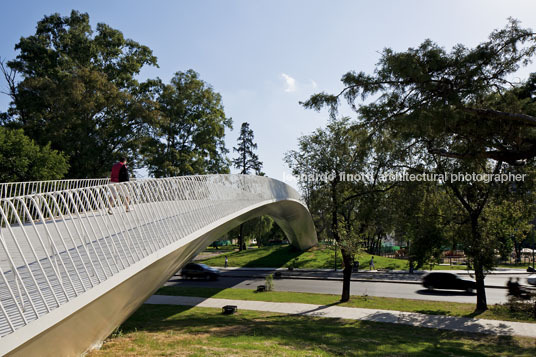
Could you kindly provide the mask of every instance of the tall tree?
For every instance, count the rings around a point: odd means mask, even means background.
[[[362,123],[379,137],[396,137],[408,145],[406,160],[418,160],[429,169],[441,172],[500,173],[509,166],[528,164],[536,154],[536,125],[535,74],[520,83],[512,83],[510,77],[522,66],[530,63],[536,50],[536,36],[532,30],[521,28],[518,22],[511,19],[506,27],[492,32],[488,40],[471,49],[457,44],[450,53],[428,39],[418,47],[399,53],[386,48],[373,74],[348,72],[341,78],[345,88],[338,94],[315,94],[303,104],[307,107],[317,109],[327,106],[335,113],[341,99],[346,100],[357,112]],[[492,253],[483,234],[482,214],[500,183],[494,182],[488,184],[447,181],[450,194],[456,199],[461,210],[465,212],[468,240],[466,250],[473,260],[477,285],[477,310],[487,310],[487,305],[484,286],[485,271],[493,266]],[[363,101],[369,97],[374,98],[369,102]]]
[[[239,154],[232,162],[235,168],[240,169],[240,173],[245,175],[250,173],[253,170],[257,175],[261,173],[262,163],[259,159],[257,154],[254,152],[257,148],[257,144],[253,142],[254,136],[253,130],[249,128],[249,123],[245,122],[241,125],[240,134],[238,138],[238,145],[232,149]]]
[[[158,103],[158,114],[150,123],[151,131],[143,146],[144,160],[151,174],[157,177],[165,177],[183,175],[218,173],[229,173],[229,165],[224,140],[225,130],[232,127],[232,120],[225,115],[221,97],[209,84],[199,78],[199,74],[191,69],[185,72],[177,72],[168,86],[157,79],[155,99]]]
[[[67,159],[63,154],[51,149],[49,144],[43,147],[38,146],[33,140],[24,135],[23,131],[19,129],[11,129],[0,127],[0,182],[32,181],[39,180],[46,180],[61,179],[66,174],[68,167]]]
[[[371,184],[362,181],[348,180],[345,175],[359,173],[366,170],[367,163],[372,151],[369,143],[367,143],[368,133],[352,123],[347,117],[339,120],[332,119],[325,129],[317,129],[314,133],[299,138],[299,150],[294,150],[287,153],[285,159],[299,180],[302,187],[309,186],[311,196],[309,207],[315,220],[315,224],[319,223],[327,232],[329,237],[334,240],[340,249],[344,265],[341,301],[348,301],[350,297],[350,285],[353,261],[361,243],[362,235],[366,230],[365,221],[360,220],[365,210],[358,207],[365,204],[365,195],[374,193]]]
[[[147,108],[146,96],[135,77],[144,65],[156,65],[156,59],[149,48],[129,39],[125,39],[121,32],[103,23],[97,24],[95,33],[91,27],[88,14],[72,10],[70,16],[63,17],[58,14],[46,16],[38,22],[35,34],[21,39],[14,48],[18,51],[16,58],[7,65],[23,79],[15,85],[12,80],[11,91],[12,101],[8,117],[4,119],[4,124],[24,129],[25,134],[43,146],[50,142],[52,149],[59,150],[69,156],[70,168],[67,176],[72,178],[95,177],[107,175],[112,164],[118,154],[129,155],[131,162],[137,159],[138,140],[143,131],[144,116],[151,116]]]
[[[257,145],[254,141],[254,135],[253,130],[249,128],[249,123],[245,122],[241,125],[240,135],[237,140],[238,145],[232,149],[239,154],[232,162],[235,168],[240,169],[240,173],[244,175],[248,174],[253,170],[257,175],[261,175],[262,163],[254,151],[257,149]],[[239,251],[247,249],[244,230],[244,224],[241,224],[239,228]]]

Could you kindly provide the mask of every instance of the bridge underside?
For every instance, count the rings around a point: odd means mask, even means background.
[[[306,249],[316,244],[316,234],[310,214],[303,204],[295,200],[268,200],[247,207],[224,217],[149,255],[86,292],[42,317],[6,336],[1,338],[0,354],[8,353],[12,355],[29,356],[34,355],[45,356],[78,355],[89,349],[96,347],[117,327],[133,313],[150,296],[168,280],[179,269],[207,246],[233,228],[250,219],[263,215],[270,215],[282,229],[292,244],[301,249]]]

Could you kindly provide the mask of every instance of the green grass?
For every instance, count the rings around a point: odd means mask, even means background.
[[[281,246],[271,246],[232,252],[207,259],[201,262],[213,266],[224,266],[225,255],[228,257],[228,266],[233,267],[288,267],[293,265],[297,268],[322,268],[333,269],[335,265],[335,257],[333,248],[324,246],[316,246],[306,251],[299,251],[288,245]],[[375,269],[408,270],[408,264],[407,260],[374,256]],[[361,254],[357,256],[360,263],[360,269],[368,270],[371,254]],[[464,266],[441,266],[435,265],[434,270],[460,270],[467,268]],[[337,254],[337,268],[342,269],[342,261],[340,251]],[[429,270],[429,266],[423,267]]]
[[[530,263],[511,264],[499,264],[498,267],[503,268],[517,269],[521,269],[526,270],[529,266],[532,267],[532,262]]]
[[[393,324],[309,317],[242,310],[233,315],[222,315],[220,309],[162,305],[144,305],[124,323],[113,337],[106,341],[101,350],[90,352],[88,356],[269,356],[476,356],[536,356],[536,347],[534,339],[516,337],[461,333]]]
[[[498,320],[528,322],[536,322],[533,318],[524,314],[513,314],[504,305],[492,305],[489,310],[479,314],[474,313],[475,305],[467,303],[446,302],[367,296],[352,296],[349,302],[339,303],[340,295],[274,291],[258,293],[253,290],[232,288],[225,289],[170,286],[159,289],[155,294],[178,296],[193,296],[207,298],[215,298],[259,301],[304,303],[320,305],[331,305],[336,304],[340,306],[400,311],[413,312],[435,315],[444,315],[466,317],[472,317]]]
[[[227,245],[225,246],[220,246],[217,248],[210,246],[206,247],[204,251],[209,252],[226,252],[236,250],[238,249],[236,245]]]

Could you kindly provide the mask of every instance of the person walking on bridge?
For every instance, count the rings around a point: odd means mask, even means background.
[[[124,182],[129,182],[129,176],[128,169],[126,165],[127,161],[125,157],[122,157],[119,161],[112,166],[110,181],[112,184]],[[114,200],[118,198],[117,189],[114,184],[110,188],[112,193],[112,197],[110,199],[112,208],[114,205]],[[120,197],[124,200],[126,209],[127,213],[130,211],[129,204],[129,199],[128,195],[121,195]],[[110,207],[107,213],[113,214]]]

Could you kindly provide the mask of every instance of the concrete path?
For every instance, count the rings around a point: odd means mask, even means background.
[[[463,332],[480,333],[499,335],[515,335],[536,338],[536,324],[504,321],[433,315],[387,310],[342,307],[330,305],[325,306],[299,303],[285,303],[208,298],[175,296],[153,295],[144,303],[154,304],[180,305],[202,307],[220,308],[226,305],[236,305],[239,309],[303,315],[318,317],[348,319],[401,324],[422,327],[443,329]]]

